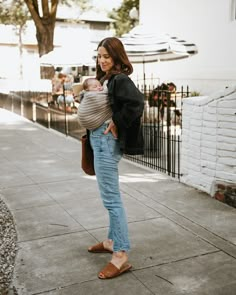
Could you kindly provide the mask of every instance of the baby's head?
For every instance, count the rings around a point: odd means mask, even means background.
[[[83,83],[83,89],[86,91],[99,91],[103,90],[103,88],[100,82],[95,78],[87,78]]]

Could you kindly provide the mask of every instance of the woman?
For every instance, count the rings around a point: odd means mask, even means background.
[[[136,87],[132,81],[128,76],[134,71],[129,61],[122,42],[118,38],[110,37],[102,40],[99,44],[97,50],[96,78],[102,83],[103,88],[107,88],[108,100],[104,101],[111,109],[111,117],[105,121],[102,125],[95,129],[88,130],[90,141],[94,154],[94,165],[99,189],[104,206],[108,210],[110,223],[107,239],[102,242],[88,248],[88,252],[99,253],[112,253],[111,261],[101,270],[98,276],[101,279],[113,278],[123,273],[132,267],[128,262],[128,253],[130,246],[126,216],[119,189],[119,183],[118,164],[123,154],[143,154],[143,139],[140,124],[144,106],[144,96]],[[102,116],[97,108],[93,117]]]

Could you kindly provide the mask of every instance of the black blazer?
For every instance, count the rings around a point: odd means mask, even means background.
[[[144,96],[135,85],[133,81],[126,75],[121,73],[122,74],[113,75],[109,80],[107,85],[108,89],[108,96],[110,101],[113,114],[112,119],[117,127],[118,131],[118,138],[120,142],[121,149],[124,154],[128,154],[133,155],[143,154],[144,150],[144,144],[142,131],[141,126],[141,118],[143,114],[144,106]]]

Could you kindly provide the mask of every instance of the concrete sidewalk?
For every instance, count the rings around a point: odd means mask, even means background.
[[[128,258],[133,267],[132,271],[112,280],[98,280],[97,273],[109,260],[109,254],[92,254],[87,252],[87,247],[106,238],[108,219],[99,196],[95,177],[86,176],[80,168],[80,142],[26,120],[12,113],[0,109],[0,193],[14,216],[18,235],[18,250],[12,284],[19,294],[76,295],[124,294],[131,295],[147,295],[151,294],[172,295],[186,294],[193,295],[236,295],[236,210],[214,199],[207,195],[170,178],[164,174],[141,167],[125,160],[120,161],[120,182],[128,217],[132,250]]]

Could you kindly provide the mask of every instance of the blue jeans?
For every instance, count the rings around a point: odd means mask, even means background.
[[[106,123],[94,130],[90,131],[90,141],[94,154],[94,163],[97,180],[100,193],[104,206],[108,210],[109,216],[109,226],[108,239],[113,240],[113,252],[122,251],[128,251],[130,248],[130,244],[128,236],[128,229],[126,215],[121,198],[119,187],[119,180],[118,165],[122,155],[119,145],[119,141],[113,137],[112,133],[110,131],[106,136],[104,132],[107,127]]]

